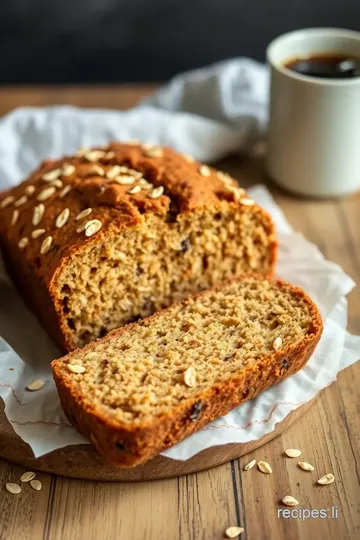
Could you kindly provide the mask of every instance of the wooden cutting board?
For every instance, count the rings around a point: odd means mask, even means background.
[[[40,458],[34,458],[30,447],[17,436],[4,414],[2,406],[0,413],[0,457],[24,467],[29,470],[37,470],[69,477],[93,480],[112,481],[142,481],[174,477],[215,467],[251,452],[279,435],[305,413],[315,401],[316,397],[311,401],[304,404],[291,413],[280,423],[276,427],[274,431],[255,441],[239,444],[228,444],[221,446],[213,447],[203,451],[186,461],[177,461],[161,456],[157,456],[143,465],[127,469],[118,469],[108,464],[100,454],[90,445],[73,445],[52,452]]]

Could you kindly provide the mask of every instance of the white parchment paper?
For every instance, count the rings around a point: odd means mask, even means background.
[[[277,274],[286,280],[303,287],[318,305],[325,322],[325,330],[315,353],[303,370],[209,425],[164,454],[174,459],[185,460],[204,449],[216,445],[254,440],[269,432],[293,410],[313,397],[320,390],[335,380],[339,371],[350,365],[360,358],[360,338],[346,333],[347,309],[346,296],[355,284],[337,265],[325,260],[317,248],[292,230],[265,188],[258,186],[249,191],[251,196],[271,213],[277,225],[280,242],[280,250]],[[0,120],[0,187],[5,188],[19,181],[44,158],[72,152],[81,145],[102,144],[115,139],[139,138],[154,143],[169,144],[204,160],[213,160],[241,146],[244,140],[244,135],[214,121],[187,114],[163,111],[144,106],[127,112],[82,110],[65,107],[19,110]],[[0,377],[0,397],[5,401],[5,413],[17,434],[30,445],[36,457],[58,448],[87,441],[71,427],[62,412],[48,363],[60,353],[17,293],[1,265],[0,267]],[[43,379],[47,384],[37,392],[28,392],[25,386],[34,379]]]

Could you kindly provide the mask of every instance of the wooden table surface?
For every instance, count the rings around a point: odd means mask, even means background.
[[[359,410],[360,363],[341,372],[337,381],[325,390],[312,408],[295,424],[273,441],[241,459],[208,471],[163,481],[118,484],[80,481],[43,474],[39,475],[43,485],[42,491],[25,490],[19,495],[10,495],[3,487],[6,482],[17,481],[25,469],[0,460],[0,540],[60,540],[177,539],[210,540],[223,538],[225,529],[231,525],[241,525],[245,530],[241,540],[289,540],[306,539],[343,540],[360,538],[359,441]],[[340,264],[360,284],[360,196],[340,200],[318,201],[295,198],[269,185],[270,189],[293,227],[318,245],[327,258]],[[104,88],[0,88],[0,115],[18,106],[38,106],[54,104],[70,104],[88,107],[127,108],[151,91],[150,87],[127,87]],[[303,508],[326,509],[337,506],[338,519],[313,519],[278,518],[279,499],[290,493],[301,502]],[[222,162],[221,168],[233,174],[245,185],[267,181],[260,162],[246,158],[233,158]],[[315,482],[318,474],[302,472],[292,460],[282,457],[285,448],[301,448],[304,459],[314,464],[319,475],[332,471],[337,479],[332,485],[320,487]],[[360,289],[356,288],[349,296],[349,331],[360,333]],[[273,475],[264,475],[255,470],[243,473],[243,466],[253,458],[268,461],[273,467]]]

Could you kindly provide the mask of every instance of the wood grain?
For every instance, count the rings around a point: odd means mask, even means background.
[[[103,483],[69,479],[42,473],[43,491],[35,492],[27,484],[20,495],[11,495],[2,489],[0,499],[0,540],[78,540],[153,539],[210,540],[223,538],[226,526],[239,524],[245,528],[240,540],[353,540],[360,537],[359,455],[360,363],[340,373],[337,382],[324,390],[313,407],[292,426],[277,438],[240,459],[213,469],[177,478],[152,482],[128,483]],[[245,186],[265,181],[293,227],[317,244],[328,258],[342,265],[356,282],[360,282],[360,240],[359,195],[345,200],[316,201],[292,197],[273,186],[264,173],[261,161],[247,158],[231,158],[219,165],[238,177]],[[65,88],[0,89],[0,115],[20,105],[70,104],[114,108],[123,108],[133,105],[152,88],[124,87],[75,89]],[[277,517],[278,502],[287,493],[298,498],[304,508],[320,509],[338,505],[338,519],[281,519]],[[360,291],[355,289],[349,296],[349,329],[360,334]],[[302,458],[314,464],[315,473],[306,473],[298,468],[295,460],[284,457],[283,452],[288,446],[302,449]],[[9,481],[16,481],[24,469],[0,460],[0,487]],[[244,473],[243,466],[253,458],[267,460],[273,467],[273,475],[263,475],[255,469]],[[334,472],[337,481],[329,486],[316,486],[316,478],[327,472]]]

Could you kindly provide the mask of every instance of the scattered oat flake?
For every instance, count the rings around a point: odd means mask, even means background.
[[[225,176],[221,179],[226,188],[231,187],[237,187],[235,186],[234,186],[234,182],[231,177],[230,177]],[[244,189],[243,191],[243,188],[237,188],[238,192],[240,195],[244,195],[246,193]]]
[[[283,497],[282,502],[284,505],[292,507],[298,506],[300,503],[293,497],[289,495],[287,495]]]
[[[256,462],[256,459],[253,459],[253,460],[249,462],[249,463],[244,466],[244,470],[247,471],[251,469],[255,466]]]
[[[76,169],[74,165],[66,163],[64,163],[62,167],[62,175],[68,177],[66,176],[71,176],[75,171]]]
[[[30,483],[31,486],[34,490],[39,491],[42,489],[42,484],[40,480],[39,480],[33,479],[35,480],[31,480]]]
[[[184,380],[185,384],[189,387],[196,387],[196,371],[191,365],[184,373]]]
[[[273,343],[273,346],[274,350],[279,350],[281,348],[282,344],[282,339],[279,335],[278,337],[276,337]],[[297,457],[295,456],[289,456],[292,457]]]
[[[1,208],[5,208],[9,205],[13,203],[15,201],[15,197],[11,195],[6,197],[1,201],[0,206]]]
[[[91,162],[94,162],[104,157],[106,153],[102,150],[93,150],[85,153],[83,156],[85,159]]]
[[[233,180],[229,177],[223,177],[221,179],[224,185],[228,190],[229,188],[230,187],[235,187],[233,183]],[[246,193],[240,192],[239,196],[240,195],[244,195]]]
[[[32,222],[33,225],[36,226],[39,224],[43,216],[45,211],[45,207],[42,203],[34,207]]]
[[[334,482],[335,478],[333,474],[331,473],[329,473],[318,479],[317,483],[321,485],[326,485],[331,484]]]
[[[114,180],[121,185],[129,185],[134,184],[135,180],[136,179],[132,176],[128,175],[124,175],[120,176],[117,176]]]
[[[143,174],[143,173],[134,169],[129,169],[128,172],[128,174],[138,180],[142,178]]]
[[[246,206],[253,206],[255,203],[252,199],[248,198],[244,198],[240,200],[240,204]]]
[[[36,474],[37,473],[30,471],[26,471],[28,472],[23,473],[20,478],[20,481],[24,483],[29,482],[35,478]]]
[[[300,456],[302,452],[300,450],[296,449],[287,449],[286,448],[285,453],[288,457],[295,458]]]
[[[183,153],[181,154],[184,159],[189,163],[193,163],[195,162],[195,158],[189,154],[185,153]]]
[[[19,215],[19,210],[15,209],[12,215],[11,222],[12,227],[14,225],[15,225],[18,219]]]
[[[59,197],[62,198],[72,189],[71,186],[72,185],[66,185],[63,190],[59,193]]]
[[[46,230],[44,229],[35,229],[31,234],[32,238],[36,239],[37,238],[46,232]]]
[[[163,195],[164,191],[164,187],[163,186],[159,186],[155,188],[148,194],[149,199],[150,198],[155,199]]]
[[[88,147],[82,147],[78,149],[75,155],[79,157],[81,157],[85,155],[86,153],[90,152],[90,148]]]
[[[145,147],[144,152],[147,157],[163,157],[164,153],[163,149],[159,147],[153,146],[155,147],[146,148]]]
[[[108,151],[104,157],[109,160],[115,157],[115,152],[113,151],[109,151],[109,153]]]
[[[27,196],[24,195],[22,196],[18,199],[17,199],[14,204],[17,208],[18,207],[26,203],[28,200]]]
[[[29,243],[29,239],[27,237],[23,237],[23,239],[22,237],[18,243],[18,247],[21,249],[24,249]]]
[[[95,175],[104,176],[105,174],[105,172],[103,168],[98,165],[93,165],[87,172],[88,175]]]
[[[55,223],[56,227],[58,228],[62,228],[66,223],[67,222],[70,215],[70,211],[69,208],[65,208],[57,217]]]
[[[243,194],[241,190],[233,185],[227,184],[225,184],[225,188],[233,194],[235,200],[238,201],[239,201],[242,195]]]
[[[266,474],[270,474],[272,473],[272,469],[268,462],[263,461],[259,461],[258,464],[258,468],[262,473]]]
[[[202,165],[199,170],[200,174],[205,177],[209,177],[211,174],[210,168],[206,165]]]
[[[122,171],[121,172],[121,167],[118,165],[116,165],[112,167],[106,172],[106,177],[111,180],[112,179],[116,178]]]
[[[26,195],[30,196],[34,193],[36,188],[32,185],[29,185],[25,187],[25,191],[24,189]]]
[[[88,208],[86,209],[85,209],[77,215],[75,219],[77,220],[77,221],[82,219],[82,218],[86,217],[92,212],[92,208]]]
[[[89,221],[85,228],[85,235],[88,237],[92,236],[100,230],[102,226],[102,222],[99,220],[96,219]]]
[[[129,194],[136,194],[140,192],[141,190],[141,186],[137,185],[136,185],[129,190],[128,191]]]
[[[244,528],[240,527],[232,526],[233,527],[228,527],[225,532],[225,533],[227,537],[232,539],[237,537],[242,533],[244,532]]]
[[[58,179],[55,180],[50,183],[50,186],[57,188],[61,188],[63,187],[63,183],[62,180]]]
[[[41,255],[42,254],[44,254],[48,253],[51,247],[52,243],[52,236],[47,236],[42,243],[40,250]]]
[[[153,188],[153,184],[149,182],[144,178],[141,178],[138,183],[142,188],[143,189],[151,189]]]
[[[52,196],[56,191],[56,188],[53,186],[49,186],[51,187],[46,188],[39,193],[37,197],[37,200],[42,201],[46,200]]]
[[[76,232],[79,233],[83,232],[86,228],[86,226],[88,226],[89,221],[85,221],[87,222],[83,222],[77,229]]]
[[[310,463],[304,462],[298,462],[298,465],[302,470],[307,471],[313,471],[314,469],[314,468]]]
[[[54,169],[46,173],[42,176],[42,179],[49,182],[54,180],[58,178],[62,173],[62,169],[60,168],[56,168],[58,169]]]
[[[7,491],[13,494],[17,494],[21,492],[21,486],[15,483],[6,483],[6,487]]]
[[[31,391],[36,391],[42,389],[45,384],[46,383],[42,380],[38,379],[33,381],[27,385],[27,389]]]
[[[232,185],[232,181],[230,177],[227,173],[226,173],[222,171],[218,170],[216,172],[217,177],[221,180],[226,183],[230,182]]]
[[[68,370],[72,372],[73,373],[80,374],[85,372],[86,371],[85,367],[77,364],[68,364],[67,366]]]

